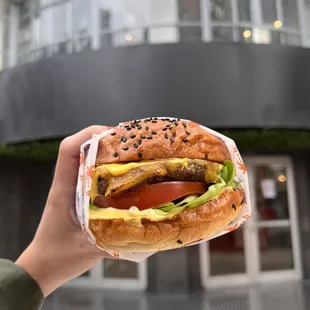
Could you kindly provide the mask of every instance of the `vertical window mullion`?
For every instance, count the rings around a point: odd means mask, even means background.
[[[72,53],[72,15],[72,1],[68,1],[66,5],[66,15],[65,13],[66,19],[66,41],[67,51],[68,53]]]
[[[301,40],[301,45],[305,47],[309,47],[310,46],[308,38],[309,32],[308,34],[308,30],[307,23],[305,13],[306,12],[305,1],[303,0],[297,0],[297,6],[298,12],[299,24]]]
[[[257,27],[261,27],[263,23],[262,11],[262,7],[261,0],[248,0],[250,1],[251,9],[251,13],[253,25]]]
[[[277,15],[277,19],[282,22],[282,24],[284,23],[283,8],[282,4],[282,0],[276,0],[276,5]]]
[[[90,6],[91,6],[90,10],[91,30],[90,29],[92,40],[92,49],[96,50],[100,48],[100,25],[99,12],[100,14],[99,0],[90,0]]]
[[[238,25],[239,24],[238,17],[238,0],[229,0],[231,1],[232,13],[232,19],[233,35],[233,39],[234,41],[238,41],[239,40],[239,36]]]
[[[201,14],[202,34],[202,40],[206,42],[212,41],[213,38],[212,35],[211,16],[209,0],[200,0]]]

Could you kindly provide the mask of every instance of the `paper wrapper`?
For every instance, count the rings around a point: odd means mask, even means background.
[[[95,238],[88,227],[88,212],[90,200],[90,191],[92,179],[98,147],[99,140],[114,132],[113,128],[98,135],[93,135],[93,138],[85,143],[81,147],[79,173],[76,194],[76,212],[83,231],[91,243],[96,244]],[[238,217],[223,230],[210,238],[199,241],[186,246],[198,244],[218,237],[237,229],[250,217],[251,213],[249,190],[247,171],[239,152],[233,140],[221,134],[206,127],[202,126],[200,127],[221,139],[225,143],[229,150],[236,170],[235,180],[241,183],[245,193],[244,207]],[[115,257],[135,262],[140,262],[157,252],[138,253],[130,252],[118,252],[102,249],[104,251]],[[168,117],[158,117],[158,119],[168,119]],[[189,120],[181,120],[185,122]]]

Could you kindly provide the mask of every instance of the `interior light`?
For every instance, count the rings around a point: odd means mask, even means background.
[[[127,33],[125,36],[125,40],[128,41],[132,41],[133,38],[131,34]]]
[[[252,34],[250,30],[245,30],[243,33],[244,38],[248,39],[249,38],[250,38]]]
[[[278,179],[278,181],[282,183],[285,182],[286,182],[287,178],[285,175],[279,175],[277,179]]]
[[[282,22],[279,20],[275,20],[277,21],[273,21],[275,22],[273,23],[275,28],[281,28],[282,26]]]

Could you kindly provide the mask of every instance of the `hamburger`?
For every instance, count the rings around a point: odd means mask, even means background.
[[[89,213],[89,227],[96,240],[96,244],[103,249],[126,252],[147,252],[172,249],[185,246],[194,242],[211,237],[225,228],[238,216],[242,208],[245,194],[241,185],[234,180],[235,171],[228,148],[222,140],[208,132],[196,123],[179,119],[161,118],[150,118],[123,123],[99,141],[91,187]]]

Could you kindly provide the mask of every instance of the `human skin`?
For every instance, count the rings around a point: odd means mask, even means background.
[[[80,149],[81,144],[82,144],[91,138],[93,134],[98,134],[108,129],[108,127],[102,126],[92,126],[64,139],[60,146],[54,177],[40,224],[33,240],[26,250],[22,254],[18,259],[16,263],[26,270],[37,282],[41,289],[45,298],[59,287],[71,279],[79,276],[93,267],[103,258],[113,258],[96,247],[88,241],[83,233],[75,215],[75,192],[78,174]]]

